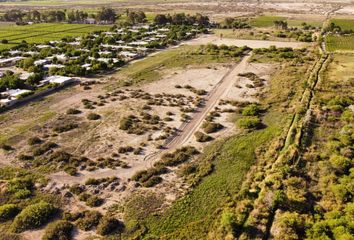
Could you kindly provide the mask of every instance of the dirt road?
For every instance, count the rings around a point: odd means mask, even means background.
[[[180,127],[180,133],[164,146],[168,149],[174,149],[180,147],[190,139],[201,125],[207,114],[211,112],[218,102],[232,87],[235,83],[238,77],[238,74],[244,72],[248,63],[250,55],[245,56],[241,62],[232,67],[218,83],[208,95],[205,100],[205,105],[201,108],[197,109],[196,113],[192,116],[192,120],[184,124]]]
[[[101,169],[94,172],[85,172],[84,174],[77,176],[70,176],[63,172],[58,172],[51,175],[52,181],[61,184],[84,183],[89,178],[101,178],[105,177],[116,176],[123,180],[130,178],[138,171],[146,169],[153,166],[153,165],[159,158],[161,154],[168,150],[179,148],[191,138],[200,126],[207,115],[217,104],[219,100],[223,98],[236,82],[238,78],[238,74],[242,72],[246,69],[250,55],[246,55],[239,63],[234,65],[221,79],[209,93],[206,98],[205,105],[197,110],[190,121],[184,124],[179,128],[180,132],[165,145],[166,149],[154,153],[147,156],[144,161],[136,161],[129,164],[132,168],[105,169]]]

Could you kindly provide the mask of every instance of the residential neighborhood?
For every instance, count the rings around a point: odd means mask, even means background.
[[[163,26],[155,25],[138,25],[124,28],[112,27],[110,31],[102,32],[96,32],[74,38],[65,38],[59,41],[50,41],[44,44],[29,44],[25,43],[15,47],[10,50],[4,50],[0,52],[0,69],[1,77],[11,77],[17,84],[8,84],[9,86],[0,87],[0,108],[5,107],[12,106],[25,96],[28,97],[33,94],[37,94],[45,90],[72,83],[74,77],[90,77],[111,70],[116,69],[135,59],[141,58],[157,50],[162,49],[170,45],[174,45],[181,41],[190,39],[194,37],[199,33],[208,31],[203,27],[196,24],[188,26],[181,26],[167,25]]]

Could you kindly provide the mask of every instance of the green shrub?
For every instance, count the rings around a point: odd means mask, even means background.
[[[0,222],[3,222],[9,220],[13,218],[18,214],[20,210],[17,205],[13,204],[5,204],[0,206]]]
[[[86,205],[87,205],[91,207],[98,207],[102,205],[104,201],[102,198],[96,196],[92,196],[90,197],[85,201]]]
[[[208,135],[198,131],[199,132],[197,132],[194,134],[196,138],[196,141],[199,142],[207,142],[213,140],[213,138],[212,137]]]
[[[18,190],[17,192],[15,192],[13,196],[17,199],[24,199],[29,198],[32,194],[32,192],[30,190],[26,189],[22,189]]]
[[[23,199],[27,198],[31,195],[31,191],[33,187],[33,182],[31,178],[27,177],[22,177],[24,178],[15,178],[9,181],[6,188],[7,192],[12,193],[15,198],[19,199]]]
[[[80,110],[72,108],[69,108],[66,112],[67,114],[72,115],[80,114],[82,112]]]
[[[218,131],[223,128],[223,124],[222,126],[221,124],[207,121],[202,124],[202,127],[205,133],[213,133]]]
[[[101,116],[95,113],[89,113],[87,117],[88,120],[97,120],[101,118]]]
[[[88,193],[84,192],[79,195],[79,200],[82,201],[87,201],[87,199],[88,199],[92,196]]]
[[[132,176],[132,180],[141,182],[142,183],[146,182],[147,181],[152,177],[155,175],[158,175],[163,174],[168,172],[168,169],[162,166],[156,166],[158,167],[149,168],[151,169],[139,171]]]
[[[351,166],[351,160],[348,158],[338,155],[334,155],[330,157],[330,160],[329,160],[333,168],[334,168],[339,171],[344,172],[348,170]]]
[[[117,219],[113,217],[106,217],[105,215],[99,223],[97,227],[97,233],[103,236],[105,236],[114,233],[122,233],[124,229],[124,226],[122,222],[121,222]]]
[[[77,227],[82,230],[86,231],[90,230],[98,225],[101,218],[102,218],[102,214],[100,212],[96,211],[87,211],[83,213],[83,217],[78,219],[76,223]]]
[[[46,202],[42,201],[36,204],[30,205],[24,209],[21,213],[17,215],[12,224],[10,227],[11,231],[17,233],[23,232],[23,231],[36,228],[41,226],[49,221],[50,217],[55,213],[55,209],[54,206]]]
[[[73,184],[75,185],[72,185],[69,189],[70,192],[76,195],[78,195],[85,191],[84,187],[83,187],[78,184]]]
[[[164,180],[159,176],[153,176],[146,181],[141,184],[145,187],[152,187],[162,182]]]
[[[46,227],[44,235],[42,238],[42,240],[71,240],[72,238],[72,236],[73,224],[67,221],[60,220],[52,223],[51,223]]]
[[[39,146],[33,148],[32,151],[33,155],[35,156],[39,156],[45,153],[51,149],[57,147],[57,144],[56,144],[52,142],[45,142],[45,143]]]
[[[132,127],[134,122],[135,116],[129,115],[131,116],[125,117],[123,117],[120,122],[120,127],[118,127],[122,130],[127,130]]]
[[[42,143],[42,140],[38,137],[32,137],[28,139],[27,143],[30,145],[34,145]]]
[[[76,123],[63,123],[61,124],[57,124],[59,125],[55,126],[53,130],[58,133],[66,132],[72,130],[76,128],[78,128],[78,124]]]
[[[3,143],[0,144],[0,149],[2,149],[6,151],[9,151],[13,149],[11,146]]]
[[[119,147],[118,152],[119,153],[124,153],[133,152],[134,150],[134,148],[130,146],[122,146],[124,147]]]
[[[261,110],[258,104],[253,104],[255,103],[251,104],[243,108],[242,113],[243,116],[255,116],[259,115],[259,114]]]
[[[78,173],[78,171],[76,167],[75,166],[67,165],[66,165],[63,170],[68,174],[72,176],[76,176]]]
[[[239,119],[238,118],[237,124],[240,128],[247,129],[256,129],[260,127],[261,125],[261,120],[257,117],[243,117]]]
[[[195,148],[190,146],[186,146],[179,149],[178,149],[172,153],[167,153],[162,155],[161,160],[160,162],[156,163],[156,165],[169,166],[174,166],[178,165],[187,161],[193,156],[199,154],[199,151]]]

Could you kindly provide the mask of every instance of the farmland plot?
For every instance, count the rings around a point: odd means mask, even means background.
[[[31,43],[43,43],[49,41],[55,40],[59,40],[64,37],[75,37],[84,35],[84,34],[96,31],[102,31],[107,30],[111,27],[107,25],[104,26],[79,24],[67,24],[45,23],[41,23],[43,24],[38,24],[22,26],[18,26],[13,24],[5,25],[0,25],[0,40],[8,40],[9,44],[0,44],[0,49],[4,49],[9,48],[24,41]]]
[[[332,51],[330,52],[337,51],[354,51],[354,35],[344,36],[342,36],[330,35],[326,37],[326,42],[328,51]]]

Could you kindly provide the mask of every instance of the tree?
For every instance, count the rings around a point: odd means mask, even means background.
[[[154,23],[160,25],[166,25],[168,22],[168,17],[167,19],[166,15],[162,14],[157,14],[154,19]]]
[[[10,10],[6,12],[5,13],[3,17],[3,18],[5,21],[14,22],[22,22],[23,18],[26,15],[20,10]]]
[[[201,26],[208,26],[209,24],[209,17],[207,16],[203,16],[202,14],[198,13],[195,15],[195,19],[196,23],[200,25]]]
[[[128,19],[128,23],[134,25],[139,23],[143,23],[146,22],[146,17],[145,13],[141,11],[136,11],[138,12],[128,12],[128,16],[127,14]]]
[[[0,91],[4,91],[8,88],[9,89],[14,89],[21,88],[25,87],[25,84],[21,81],[17,75],[15,75],[12,73],[7,72],[0,80]]]
[[[288,26],[287,21],[283,21],[279,20],[281,21],[274,21],[275,27],[279,29],[284,29],[284,30],[288,28]]]
[[[111,8],[102,8],[101,11],[98,12],[96,18],[100,21],[115,22],[117,18],[117,15],[115,11]]]

